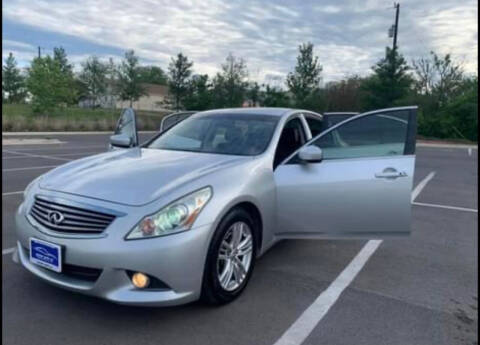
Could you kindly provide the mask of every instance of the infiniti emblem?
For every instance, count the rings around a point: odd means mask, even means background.
[[[48,218],[50,222],[51,223],[57,225],[61,223],[64,219],[64,215],[61,213],[57,211],[49,211],[48,214]]]

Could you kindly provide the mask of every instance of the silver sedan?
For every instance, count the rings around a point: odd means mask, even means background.
[[[56,286],[123,304],[142,305],[176,305],[200,299],[217,304],[231,302],[244,290],[252,274],[256,260],[280,239],[300,239],[386,238],[409,235],[410,231],[411,208],[410,197],[415,163],[416,107],[400,107],[358,114],[323,131],[323,115],[307,111],[275,108],[243,108],[198,112],[141,145],[138,141],[135,112],[130,109],[125,110],[110,141],[111,151],[67,163],[41,176],[29,184],[16,214],[17,246],[13,259],[36,276]]]

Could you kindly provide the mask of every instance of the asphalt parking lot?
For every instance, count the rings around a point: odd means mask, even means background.
[[[383,240],[371,254],[360,271],[348,283],[322,316],[304,312],[328,291],[339,292],[338,287],[346,281],[337,277],[343,276],[367,242],[355,240],[331,241],[295,240],[280,242],[259,260],[249,285],[241,297],[232,304],[216,308],[197,303],[172,308],[139,308],[122,306],[62,290],[44,283],[13,262],[10,249],[16,244],[13,215],[22,199],[22,191],[32,179],[59,164],[106,150],[109,135],[53,135],[61,144],[5,145],[2,151],[2,314],[3,344],[116,344],[225,344],[266,345],[296,343],[301,339],[304,344],[415,344],[477,344],[478,314],[477,196],[478,170],[477,149],[418,147],[415,176],[415,193],[412,236],[405,239]],[[313,325],[312,331],[305,333],[306,339],[300,338],[292,330],[305,330],[308,323]]]

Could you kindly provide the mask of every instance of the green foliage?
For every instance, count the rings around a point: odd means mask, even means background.
[[[362,100],[364,96],[362,92],[362,84],[364,80],[358,76],[350,76],[342,80],[328,83],[325,88],[325,96],[326,102],[325,107],[325,111],[333,112],[338,111],[360,111],[362,108]]]
[[[169,91],[171,98],[168,102],[173,108],[177,110],[181,109],[183,101],[187,92],[189,84],[189,79],[192,73],[193,62],[189,61],[187,56],[185,56],[181,53],[179,53],[176,58],[172,58],[170,63],[168,67],[168,74],[169,78],[168,81]]]
[[[246,94],[247,97],[252,106],[257,106],[259,105],[261,100],[260,97],[261,97],[260,86],[257,82],[250,82],[252,83],[248,83]]]
[[[439,107],[437,105],[429,96],[425,96],[422,100],[426,107],[420,107],[421,112],[418,121],[418,130],[419,134],[427,137],[438,138],[445,138],[464,139],[472,141],[478,141],[478,77],[473,78],[467,78],[459,85],[458,94],[447,103]],[[434,104],[427,104],[428,101]]]
[[[299,46],[299,53],[294,71],[288,74],[286,82],[289,89],[293,96],[293,100],[296,107],[310,109],[314,109],[320,105],[319,101],[317,98],[319,95],[318,91],[321,78],[321,73],[323,68],[318,61],[318,57],[313,56],[313,43],[305,43]]]
[[[188,110],[206,110],[211,108],[213,99],[212,94],[211,85],[209,82],[208,75],[196,75],[191,78],[188,83],[186,95],[183,101],[184,107]]]
[[[2,67],[2,97],[6,102],[11,103],[20,103],[24,102],[27,93],[25,86],[25,78],[21,75],[20,71],[17,67],[17,63],[12,53],[9,53],[4,65]]]
[[[460,65],[453,62],[449,53],[442,58],[431,50],[430,57],[423,57],[413,61],[412,63],[416,78],[415,83],[415,90],[418,95],[425,95],[431,97],[435,102],[438,107],[449,101],[459,93],[464,79],[463,71]]]
[[[271,86],[267,84],[264,91],[262,96],[262,100],[261,105],[267,107],[290,107],[290,101],[287,92],[275,87],[271,87]]]
[[[262,85],[248,80],[248,72],[244,60],[229,54],[219,73],[212,79],[207,75],[192,75],[193,62],[180,53],[171,60],[167,77],[162,69],[156,66],[139,66],[138,60],[133,51],[126,52],[124,61],[118,67],[111,58],[107,64],[92,56],[82,64],[82,70],[75,78],[72,67],[63,48],[55,48],[53,57],[36,58],[31,63],[26,81],[22,76],[12,55],[8,56],[2,69],[2,80],[3,118],[9,118],[5,130],[17,129],[52,128],[107,129],[115,123],[119,110],[99,109],[87,110],[68,106],[84,95],[97,100],[102,97],[111,97],[112,105],[116,94],[123,100],[130,100],[130,105],[146,93],[140,83],[168,84],[170,91],[168,103],[176,109],[205,110],[214,108],[239,107],[247,100],[250,106],[257,105],[269,107],[296,107],[320,112],[331,111],[363,111],[399,105],[419,105],[418,133],[426,137],[439,138],[449,138],[478,141],[478,77],[465,77],[462,67],[454,61],[450,55],[439,56],[432,51],[429,56],[412,61],[412,70],[399,52],[387,48],[386,56],[373,67],[373,74],[365,77],[351,76],[320,87],[322,67],[313,53],[313,44],[307,43],[299,46],[299,53],[294,71],[288,74],[286,81],[288,91],[269,85]],[[32,106],[17,104],[24,101],[27,89],[32,97]],[[39,113],[60,119],[53,124],[43,120]],[[138,122],[150,126],[152,120],[146,118]]]
[[[72,77],[73,77],[73,65],[69,64],[66,52],[63,47],[54,47],[54,53],[53,60],[57,62],[60,67],[61,72]]]
[[[62,62],[57,59],[47,56],[42,58],[37,57],[33,60],[29,69],[26,83],[28,90],[32,96],[32,104],[34,112],[39,113],[46,114],[55,108],[71,104],[75,101],[76,95],[73,76],[62,64]]]
[[[108,65],[102,62],[95,56],[90,56],[82,65],[82,70],[79,76],[79,80],[83,86],[82,90],[84,95],[90,97],[93,101],[93,107],[95,107],[98,99],[106,94],[107,88],[107,79]]]
[[[142,96],[146,94],[145,88],[141,84],[140,75],[138,69],[139,61],[133,50],[130,50],[125,53],[125,57],[120,66],[117,72],[118,77],[118,81],[116,86],[118,94],[121,100],[128,101],[130,102],[130,108],[133,104],[133,102],[138,100]]]
[[[140,82],[145,83],[155,84],[162,85],[167,85],[168,81],[168,79],[165,73],[160,67],[156,66],[139,66],[138,68],[139,78]]]
[[[418,59],[412,62],[415,75],[415,91],[411,98],[411,102],[419,105],[421,111],[418,122],[418,131],[422,136],[437,138],[445,138],[466,139],[474,141],[478,140],[477,130],[478,120],[478,79],[465,77],[461,66],[455,63],[447,53],[444,57],[440,57],[435,53],[430,51],[430,56]]]
[[[246,80],[248,73],[245,61],[242,59],[236,57],[230,53],[227,57],[225,62],[221,67],[222,71],[215,76],[213,83],[214,107],[218,108],[235,107],[241,107],[244,101],[248,84]]]
[[[91,130],[111,131],[113,130],[121,113],[122,109],[106,109],[100,108],[90,109],[68,106],[70,107],[57,108],[51,112],[48,116],[42,116],[33,112],[32,106],[28,104],[2,104],[2,130],[7,131],[65,131],[72,130],[76,131]],[[140,130],[158,130],[162,117],[170,112],[158,112],[137,110],[138,122]]]
[[[374,74],[366,79],[363,85],[363,90],[365,93],[363,103],[363,108],[368,109],[377,109],[390,107],[402,104],[402,100],[409,95],[411,89],[413,84],[413,79],[408,73],[410,68],[402,55],[398,53],[397,49],[391,49],[386,47],[386,57],[381,59],[376,65],[372,67]]]

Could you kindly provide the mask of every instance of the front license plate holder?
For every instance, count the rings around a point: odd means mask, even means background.
[[[62,246],[49,242],[35,238],[30,238],[30,262],[31,262],[37,265],[59,273],[62,271]]]

